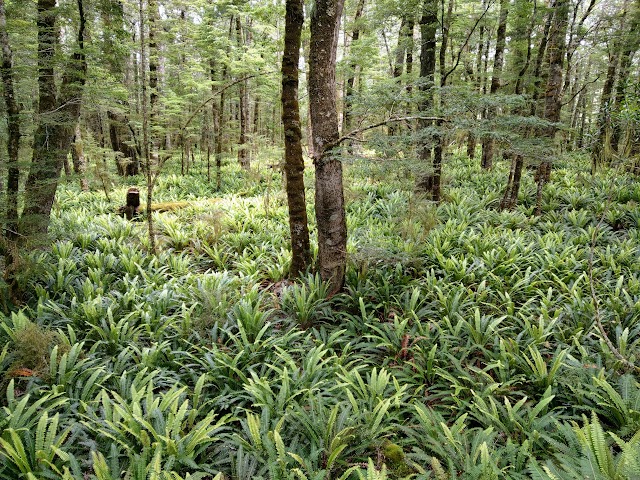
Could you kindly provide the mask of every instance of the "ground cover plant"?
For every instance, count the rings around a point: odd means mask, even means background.
[[[71,182],[60,186],[51,224],[52,249],[30,252],[17,279],[27,294],[23,308],[0,317],[1,351],[0,478],[135,479],[333,479],[460,478],[623,479],[640,477],[640,382],[620,358],[639,364],[640,326],[639,183],[625,172],[610,170],[587,176],[588,159],[569,155],[558,160],[550,182],[544,190],[542,215],[536,217],[534,179],[524,178],[517,209],[499,211],[505,174],[485,171],[459,154],[447,161],[443,200],[438,206],[416,195],[403,167],[369,157],[347,164],[346,185],[349,263],[344,291],[326,299],[326,285],[312,272],[293,284],[285,278],[290,261],[286,204],[280,172],[257,165],[249,172],[226,166],[220,193],[200,174],[181,175],[169,165],[155,188],[156,201],[190,201],[185,209],[155,214],[159,253],[152,255],[144,222],[130,222],[114,214],[130,183],[118,185],[107,200],[101,191],[81,192]]]

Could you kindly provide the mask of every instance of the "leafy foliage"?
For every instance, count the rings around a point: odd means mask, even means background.
[[[191,207],[162,214],[158,219],[164,238],[158,256],[147,254],[143,225],[113,216],[100,193],[78,196],[73,186],[62,187],[51,230],[55,240],[52,250],[32,252],[29,262],[40,267],[21,273],[30,295],[24,308],[0,319],[0,369],[4,398],[0,418],[0,478],[203,479],[563,478],[636,478],[639,470],[640,384],[635,373],[621,374],[621,364],[604,343],[596,326],[587,270],[592,239],[595,288],[604,325],[616,348],[634,362],[638,360],[640,287],[637,223],[632,203],[640,201],[640,189],[624,175],[602,174],[587,180],[580,172],[583,159],[571,157],[547,187],[542,217],[534,217],[527,201],[510,213],[492,210],[500,186],[495,177],[456,157],[448,162],[447,200],[436,207],[413,195],[404,179],[390,180],[387,163],[348,163],[350,259],[345,292],[326,299],[326,286],[312,274],[294,283],[286,282],[286,215],[277,171],[267,171],[273,181],[228,176],[218,199],[190,197]],[[170,174],[160,180],[157,191],[161,200],[178,200],[195,185],[209,195],[203,180]],[[261,198],[268,191],[272,202],[267,211]]]

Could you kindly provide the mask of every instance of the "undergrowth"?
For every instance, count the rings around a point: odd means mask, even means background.
[[[150,256],[144,222],[128,222],[114,214],[118,201],[106,202],[104,194],[79,192],[73,184],[60,187],[51,229],[53,248],[30,253],[18,278],[28,295],[25,307],[0,318],[2,409],[0,413],[0,478],[135,479],[325,479],[462,478],[623,479],[640,478],[640,382],[611,352],[596,325],[588,271],[593,242],[593,279],[601,318],[614,347],[631,362],[639,363],[640,331],[640,183],[619,171],[586,176],[583,158],[565,158],[544,191],[543,216],[534,216],[534,183],[525,177],[518,207],[512,212],[497,211],[506,171],[484,172],[468,161],[453,157],[446,166],[446,200],[437,207],[416,195],[406,175],[389,175],[394,165],[368,160],[348,165],[346,181],[349,263],[345,292],[327,300],[323,283],[311,273],[294,284],[285,279],[290,261],[285,197],[279,172],[268,170],[245,175],[232,167],[224,172],[222,193],[200,177],[167,173],[158,181],[156,201],[189,201],[187,208],[155,215],[161,253]],[[128,185],[121,185],[110,197],[121,200]]]

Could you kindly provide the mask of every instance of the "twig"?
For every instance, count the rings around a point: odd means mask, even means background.
[[[394,117],[350,131],[350,132],[340,137],[334,142],[327,144],[324,150],[329,150],[348,140],[352,140],[357,135],[366,131],[380,127],[392,123],[416,120],[421,120],[447,122],[447,120],[441,117],[425,116],[421,116],[412,116]]]
[[[185,123],[181,128],[182,131],[184,131],[199,112],[203,108],[210,102],[216,98],[217,96],[233,86],[237,84],[256,77],[276,73],[275,71],[269,71],[265,72],[261,72],[243,77],[239,79],[233,81],[227,84],[212,94],[212,96],[198,106],[190,116]]]
[[[569,104],[579,95],[587,88],[587,86],[596,82],[600,79],[600,75],[599,74],[592,80],[587,82],[583,85],[581,87],[578,91],[574,93],[568,101],[562,103],[562,106]]]
[[[457,68],[460,62],[461,56],[463,51],[466,47],[472,35],[480,22],[484,17],[488,11],[492,3],[493,2],[489,1],[486,8],[482,14],[478,18],[472,28],[467,35],[463,44],[458,51],[456,61],[454,65],[444,75],[441,80],[441,85],[446,85],[446,81],[449,75],[453,73]]]

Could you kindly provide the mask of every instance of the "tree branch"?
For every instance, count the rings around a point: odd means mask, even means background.
[[[358,135],[366,131],[390,124],[391,123],[401,122],[415,120],[437,121],[442,122],[447,122],[447,120],[441,117],[425,116],[406,116],[402,117],[394,117],[353,130],[342,136],[335,141],[326,145],[325,150],[329,150],[339,145],[343,142],[349,140],[353,140]]]
[[[460,48],[457,54],[456,62],[448,72],[442,77],[441,82],[441,86],[446,84],[446,81],[449,75],[453,73],[457,68],[459,64],[462,53],[466,47],[469,41],[471,36],[474,32],[477,27],[488,11],[493,1],[489,1],[483,13],[479,16],[474,25],[467,35],[463,44]]]
[[[268,71],[266,72],[262,72],[246,76],[235,80],[229,83],[213,93],[211,97],[199,105],[189,117],[185,123],[181,128],[181,130],[185,130],[201,109],[205,107],[208,103],[217,98],[217,96],[233,86],[237,84],[256,77],[267,75],[277,72],[273,71]]]

